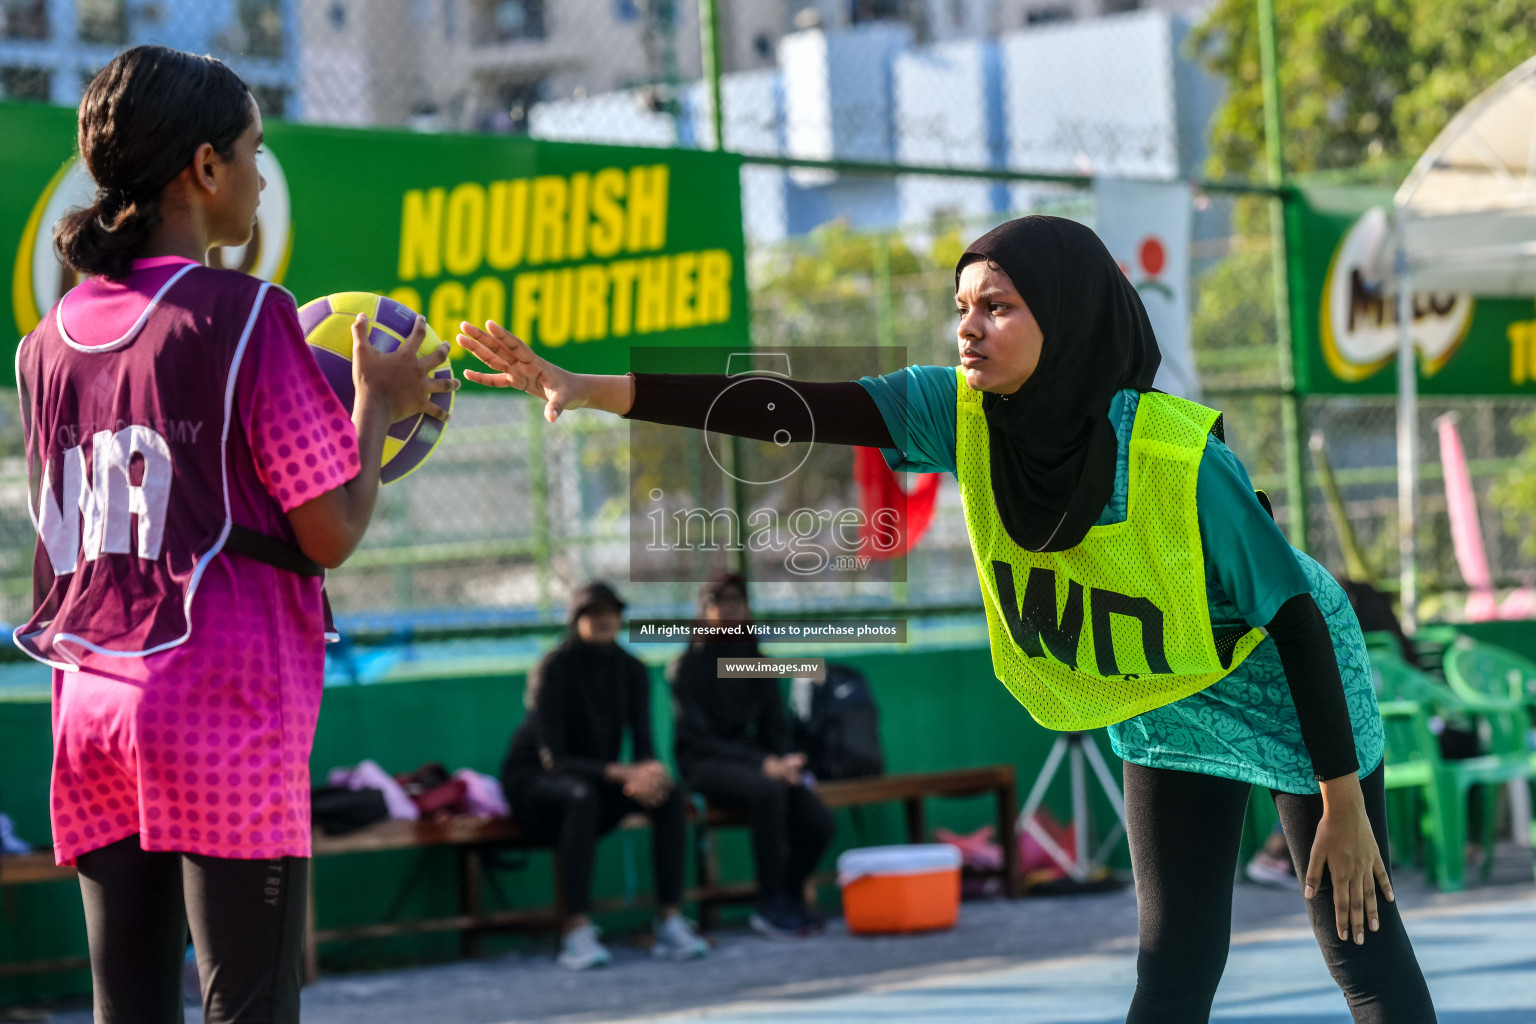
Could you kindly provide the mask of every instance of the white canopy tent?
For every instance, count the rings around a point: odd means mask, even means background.
[[[1508,296],[1536,296],[1536,60],[1533,56],[1459,111],[1419,160],[1394,198],[1393,271],[1397,286],[1398,358],[1398,471],[1402,605],[1405,626],[1411,629],[1416,619],[1416,577],[1415,550],[1418,415],[1413,328],[1413,291]]]

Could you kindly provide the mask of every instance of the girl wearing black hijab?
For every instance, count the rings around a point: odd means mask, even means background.
[[[1207,1019],[1229,946],[1232,887],[1249,789],[1256,784],[1270,789],[1290,845],[1317,940],[1358,1024],[1425,1024],[1436,1020],[1429,994],[1395,904],[1387,865],[1381,727],[1361,631],[1340,588],[1317,563],[1288,545],[1221,436],[1218,413],[1151,388],[1161,355],[1138,296],[1096,235],[1071,220],[1034,216],[1005,223],[971,244],[956,266],[959,367],[914,366],[890,375],[844,383],[789,382],[812,409],[818,441],[880,447],[892,469],[956,474],[981,581],[997,675],[1043,726],[1067,731],[1106,727],[1124,766],[1125,801],[1140,920],[1138,983],[1127,1024],[1198,1024]],[[561,371],[494,324],[464,326],[458,340],[497,373],[466,372],[469,379],[539,395],[550,423],[565,409],[588,406],[647,421],[702,427],[716,395],[735,382],[740,400],[709,415],[710,429],[767,440],[777,428],[738,380],[713,376],[581,375]]]

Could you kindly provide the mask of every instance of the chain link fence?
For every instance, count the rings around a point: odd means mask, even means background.
[[[1100,226],[1093,178],[1196,181],[1208,173],[1233,174],[1237,143],[1212,148],[1212,133],[1239,133],[1243,111],[1219,76],[1227,66],[1250,86],[1251,2],[1117,4],[1012,0],[720,0],[716,6],[724,146],[746,156],[742,182],[754,346],[861,345],[904,351],[907,362],[953,365],[953,264],[964,243],[1009,216],[1048,211]],[[96,69],[124,46],[154,41],[226,57],[250,83],[268,115],[311,123],[518,134],[557,140],[710,149],[717,139],[699,0],[0,0],[0,94],[71,105]],[[487,610],[537,620],[556,616],[570,587],[592,576],[628,576],[629,425],[580,410],[547,427],[534,403],[518,396],[466,394],[434,459],[406,481],[385,490],[365,544],[329,584],[336,607],[382,627],[431,612]],[[1288,526],[1286,363],[1280,348],[1268,197],[1192,190],[1188,332],[1204,399],[1225,411],[1228,439]],[[1426,593],[1451,595],[1462,585],[1447,529],[1434,420],[1445,411],[1459,415],[1493,573],[1501,585],[1536,583],[1536,559],[1521,546],[1516,512],[1493,501],[1496,482],[1519,466],[1528,441],[1511,426],[1529,402],[1468,399],[1424,402],[1420,553]],[[1375,574],[1389,582],[1397,575],[1394,418],[1391,401],[1312,398],[1300,404],[1301,435],[1322,433],[1351,527]],[[772,586],[758,594],[762,604],[975,606],[977,590],[956,488],[944,482],[932,526],[908,561],[906,583]],[[17,622],[29,611],[32,538],[12,402],[5,402],[0,437],[0,615]],[[1301,139],[1315,167],[1388,161],[1404,144],[1394,136],[1381,145],[1383,114],[1375,107],[1343,111],[1355,149]],[[1344,569],[1337,529],[1309,471],[1307,548],[1332,569]],[[663,615],[690,607],[691,586],[651,582],[630,595],[637,608]],[[1370,22],[1340,47],[1410,46],[1395,17]],[[1382,66],[1410,76],[1396,56]]]

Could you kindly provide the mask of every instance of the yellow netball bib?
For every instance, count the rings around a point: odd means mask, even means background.
[[[1204,559],[1196,508],[1196,481],[1206,439],[1219,414],[1214,410],[1174,396],[1150,393],[1141,397],[1130,442],[1128,510],[1125,522],[1093,527],[1078,547],[1037,555],[1014,544],[997,514],[991,481],[988,430],[980,393],[969,388],[957,367],[957,479],[984,597],[995,673],[1041,725],[1060,731],[1086,730],[1121,721],[1203,690],[1234,670],[1264,637],[1257,628],[1214,636],[1206,596]]]

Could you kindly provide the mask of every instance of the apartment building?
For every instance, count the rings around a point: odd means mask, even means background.
[[[701,75],[697,0],[298,0],[303,47],[301,85],[306,120],[348,124],[409,124],[428,130],[525,131],[529,109],[537,101],[643,88],[657,106],[674,102],[678,84]]]
[[[251,86],[259,102],[271,117],[299,115],[293,85],[298,65],[297,0],[0,0],[0,98],[74,105],[95,73],[117,53],[133,45],[156,43],[219,56],[231,64]]]

